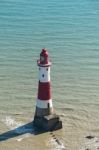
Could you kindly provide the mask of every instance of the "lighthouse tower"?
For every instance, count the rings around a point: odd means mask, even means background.
[[[53,112],[52,100],[51,96],[51,92],[50,77],[50,70],[51,62],[49,60],[48,52],[44,49],[42,49],[42,52],[40,54],[40,60],[37,61],[37,64],[39,68],[39,76],[38,91],[38,95],[36,103],[36,113],[35,115],[39,117],[52,114]]]
[[[41,53],[40,54],[40,58],[37,62],[37,64],[39,68],[39,73],[38,90],[38,94],[36,102],[36,109],[34,119],[34,125],[40,128],[42,128],[46,130],[56,130],[62,128],[62,122],[60,120],[59,116],[54,113],[53,108],[52,99],[51,90],[50,75],[50,71],[51,63],[49,59],[49,55],[46,49],[42,49]]]

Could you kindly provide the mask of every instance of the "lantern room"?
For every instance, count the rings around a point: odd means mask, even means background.
[[[48,56],[48,52],[44,49],[42,49],[42,52],[40,54],[40,63],[43,64],[48,64],[49,60]]]
[[[46,66],[50,66],[51,64],[51,62],[49,60],[49,55],[46,49],[42,49],[41,53],[40,54],[40,60],[37,61],[38,65],[39,66],[43,66],[41,67]]]

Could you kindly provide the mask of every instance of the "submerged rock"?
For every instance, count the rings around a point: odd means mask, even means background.
[[[85,137],[88,139],[89,139],[89,140],[94,138],[94,136],[89,136],[91,135]]]

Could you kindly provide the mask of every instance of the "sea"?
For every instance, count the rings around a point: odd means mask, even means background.
[[[47,0],[0,0],[0,150],[95,150],[99,149],[99,0]],[[51,70],[51,79],[52,95],[54,111],[59,115],[63,124],[63,129],[52,132],[48,132],[35,134],[35,130],[32,123],[34,117],[36,104],[38,85],[38,69],[37,62],[42,48],[46,48],[49,53],[50,59],[52,63]]]

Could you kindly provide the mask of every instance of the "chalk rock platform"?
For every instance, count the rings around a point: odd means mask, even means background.
[[[85,139],[84,147],[80,150],[99,150],[99,137],[97,137],[89,135],[90,136],[86,136]]]
[[[33,124],[34,124],[34,126],[38,127],[36,128],[42,129],[46,131],[52,131],[57,130],[62,128],[62,121],[61,121],[59,116],[55,114],[51,114],[53,115],[48,115],[43,117],[39,117],[35,116]]]

